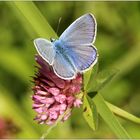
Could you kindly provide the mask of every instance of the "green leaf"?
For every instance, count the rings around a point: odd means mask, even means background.
[[[94,69],[93,68],[91,69],[86,72],[85,71],[83,78],[84,76],[84,91],[86,89],[90,79],[91,75],[91,74]]]
[[[136,123],[140,124],[140,118],[133,115],[129,113],[114,105],[106,101],[105,102],[111,111],[117,115],[121,117],[129,120],[135,123]]]
[[[86,121],[90,127],[94,130],[98,129],[97,128],[98,122],[98,115],[95,104],[94,103],[91,98],[85,95],[83,101],[83,115]]]
[[[93,68],[89,70],[85,73],[84,74],[84,88],[85,90],[89,88],[92,84],[93,80],[94,81],[98,71],[98,62]]]
[[[113,69],[109,70],[106,70],[102,71],[97,74],[95,79],[92,78],[90,81],[90,83],[88,85],[87,91],[88,93],[92,92],[96,92],[104,88],[112,79],[116,74],[118,71],[117,69]]]
[[[93,97],[94,101],[94,102],[97,108],[98,112],[103,119],[106,123],[116,135],[118,138],[130,138],[130,137],[129,135],[123,127],[115,117],[114,115],[108,107],[105,102],[102,96],[98,93],[95,97],[94,99]]]

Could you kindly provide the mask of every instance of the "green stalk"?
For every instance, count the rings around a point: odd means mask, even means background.
[[[93,99],[94,102],[97,108],[97,110],[100,115],[106,123],[116,135],[118,138],[128,138],[126,139],[130,138],[129,134],[127,132],[116,118],[112,112],[106,104],[102,96],[98,93]]]
[[[111,111],[117,115],[128,120],[132,121],[132,122],[140,124],[140,118],[137,117],[127,112],[112,104],[106,101],[105,102]]]

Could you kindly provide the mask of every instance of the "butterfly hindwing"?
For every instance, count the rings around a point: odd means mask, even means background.
[[[55,60],[53,65],[53,69],[57,76],[58,76],[63,79],[73,79],[75,77],[76,73],[75,69],[74,68],[65,57],[63,54],[57,53],[56,52]]]
[[[38,38],[34,40],[34,43],[37,50],[40,56],[51,65],[53,64],[56,53],[54,47],[53,43],[45,39],[41,38]]]
[[[66,49],[70,51],[67,51],[67,55],[71,58],[71,60],[76,68],[78,72],[83,72],[85,71],[92,66],[97,62],[98,56],[96,48],[92,45],[80,45],[76,46],[65,46]]]

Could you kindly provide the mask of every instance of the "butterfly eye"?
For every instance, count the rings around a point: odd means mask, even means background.
[[[50,41],[53,42],[56,40],[52,38],[51,39],[50,37]]]

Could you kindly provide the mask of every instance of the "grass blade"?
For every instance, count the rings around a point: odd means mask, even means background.
[[[56,38],[57,36],[56,34],[49,24],[42,15],[38,9],[33,2],[21,2],[17,1],[19,2],[14,2],[11,4],[15,5],[27,20],[31,28],[33,28],[36,32],[39,38],[40,37],[48,38],[52,37]],[[21,18],[23,18],[22,16]]]
[[[112,104],[106,101],[105,102],[112,112],[121,117],[129,120],[135,123],[136,123],[140,124],[140,118],[133,115],[127,112]]]

